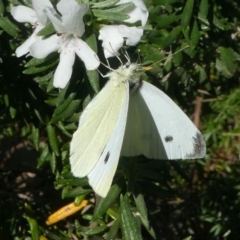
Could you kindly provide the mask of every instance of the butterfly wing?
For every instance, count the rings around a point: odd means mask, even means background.
[[[128,84],[114,81],[109,81],[99,94],[93,99],[84,111],[80,119],[78,128],[74,134],[70,146],[70,160],[71,170],[74,176],[79,177],[83,177],[89,174],[95,167],[98,161],[106,161],[108,150],[109,152],[109,147],[112,143],[112,137],[120,117],[124,119],[122,111],[126,108],[126,99],[128,103]],[[126,115],[125,118],[125,123],[120,126],[125,128],[126,120]],[[109,166],[107,171],[113,171]],[[115,155],[117,155],[117,150],[115,150]],[[121,148],[120,146],[119,151],[120,153]],[[124,129],[122,129],[123,133]]]
[[[125,101],[122,107],[120,115],[116,124],[113,132],[100,158],[97,163],[88,176],[89,180],[89,183],[93,188],[96,193],[104,198],[106,196],[111,186],[112,181],[117,167],[120,155],[123,140],[126,124],[128,107],[129,99],[129,92],[126,88],[126,96]]]
[[[158,159],[188,159],[201,158],[205,156],[206,149],[204,140],[200,132],[180,108],[163,92],[148,82],[143,81],[141,86],[138,90],[133,92],[130,97],[129,108],[126,128],[121,155],[126,156],[134,156],[142,154],[149,158]]]

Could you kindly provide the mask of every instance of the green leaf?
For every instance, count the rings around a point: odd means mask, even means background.
[[[28,203],[25,203],[24,208],[25,206],[25,216],[24,216],[27,220],[30,227],[31,239],[35,240],[39,240],[40,235],[39,228],[36,218],[35,219],[33,211],[31,207]]]
[[[99,85],[99,75],[97,71],[95,70],[91,70],[93,71],[88,71],[86,72],[88,77],[88,79],[95,93],[98,93],[100,88]]]
[[[198,24],[196,20],[195,19],[191,33],[190,39],[191,45],[190,45],[193,50],[196,46],[197,46],[199,41],[200,35],[198,27]]]
[[[53,123],[60,121],[63,121],[70,118],[75,113],[78,108],[79,108],[80,104],[81,101],[79,100],[73,100],[67,107],[63,112],[55,117],[52,118],[50,122]]]
[[[100,198],[100,199],[96,206],[93,216],[93,220],[97,220],[96,219],[101,217],[104,213],[105,214],[108,209],[109,208],[110,208],[113,203],[119,195],[121,192],[123,186],[123,182],[121,177],[121,181],[119,181],[115,184],[113,185],[109,191],[108,195],[104,198]]]
[[[40,76],[35,77],[34,80],[36,82],[40,84],[43,83],[48,82],[53,76],[53,71],[49,72],[49,73],[45,75],[40,77]]]
[[[36,149],[37,151],[39,148],[39,142],[40,138],[39,140],[40,133],[39,135],[39,129],[34,127],[33,125],[32,130],[32,135],[31,133],[32,137],[32,140],[34,144],[34,146]]]
[[[49,149],[47,145],[46,145],[42,151],[41,150],[41,154],[38,159],[38,163],[37,168],[40,168],[46,161],[49,154]]]
[[[128,202],[129,200],[127,196],[121,196],[120,201],[121,222],[121,226],[123,238],[125,240],[140,240],[142,239],[141,232],[139,225],[136,219],[133,215],[132,213]]]
[[[179,27],[175,27],[163,41],[161,42],[162,48],[165,48],[171,45],[172,45],[173,42],[176,41],[176,40],[180,34],[181,32],[181,26],[177,26]]]
[[[107,0],[105,1],[94,3],[93,4],[91,7],[92,8],[107,8],[113,6],[118,2],[120,1],[118,0]]]
[[[6,32],[10,35],[14,37],[16,37],[18,35],[18,31],[19,31],[18,27],[11,22],[7,17],[2,17],[1,15],[0,20],[0,27]]]
[[[52,58],[50,59],[45,61],[41,64],[37,65],[39,66],[34,66],[27,69],[22,72],[25,74],[34,74],[42,72],[47,70],[53,67],[54,66],[56,66],[59,60],[56,58]],[[43,60],[38,60],[41,61]]]
[[[104,20],[104,19],[108,20],[121,21],[129,19],[129,16],[125,14],[113,12],[111,12],[104,10],[92,10],[92,11],[95,16],[96,17]]]
[[[175,22],[179,19],[179,16],[176,15],[176,13],[172,13],[174,14],[171,14],[167,16],[166,15],[164,16],[158,16],[157,21],[157,29],[161,28],[165,28]]]
[[[85,234],[89,236],[98,234],[104,231],[105,229],[106,231],[107,226],[96,226],[92,228],[87,229],[89,230],[84,231],[84,235]]]
[[[76,94],[77,93],[71,93],[65,101],[56,108],[53,114],[51,121],[51,123],[55,123],[56,122],[62,120],[64,113],[65,112],[67,112],[69,107],[72,102],[74,102],[73,100]],[[78,105],[77,107],[79,106],[80,102],[77,100],[76,100]],[[77,110],[75,108],[73,109]],[[77,106],[73,106],[75,107]]]
[[[59,156],[59,150],[58,143],[55,130],[50,123],[49,125],[48,123],[47,128],[48,140],[51,148],[53,152],[54,152],[56,156]]]
[[[0,15],[3,15],[5,10],[4,5],[2,1],[3,0],[0,0]]]
[[[105,10],[107,12],[117,13],[121,13],[126,12],[134,8],[135,6],[132,2],[128,2],[128,3],[121,4],[116,7]]]
[[[208,0],[202,0],[199,7],[199,18],[204,19],[208,20],[205,18],[207,18],[208,12],[209,7]]]
[[[116,239],[116,235],[117,236],[120,225],[120,215],[114,222],[112,226],[110,228],[109,232],[107,233],[106,240],[109,240]]]
[[[80,186],[78,187],[88,186],[88,181],[87,177],[85,177],[83,178],[66,179],[58,179],[55,183],[56,188],[58,188],[58,189],[64,186]]]
[[[53,152],[50,159],[50,164],[52,172],[53,173],[55,173],[57,164],[56,154]]]
[[[181,18],[181,24],[182,28],[187,28],[189,25],[190,20],[192,16],[192,13],[194,4],[194,0],[187,0],[187,1],[183,10],[183,12]]]
[[[49,24],[46,26],[37,33],[37,36],[47,36],[52,34],[56,32],[53,25],[51,24]]]
[[[151,227],[148,219],[147,208],[142,194],[138,193],[135,196],[134,194],[134,198],[136,205],[136,206],[140,214],[141,215],[138,215],[141,220],[141,221],[143,225],[149,233],[155,240],[156,238],[156,236],[153,228]]]
[[[63,198],[67,198],[71,197],[69,198],[76,197],[81,195],[85,195],[93,191],[90,189],[84,189],[80,186],[73,189],[65,188],[64,187],[64,191],[62,192],[62,196]]]
[[[220,60],[218,59],[217,58],[216,64],[216,68],[227,78],[231,78],[234,74],[237,68],[237,66],[235,62],[236,60],[234,52],[232,49],[233,48],[229,48],[219,47],[220,56]]]

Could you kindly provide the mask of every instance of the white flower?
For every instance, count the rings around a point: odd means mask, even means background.
[[[126,40],[126,45],[131,46],[135,46],[140,40],[143,34],[143,29],[141,28],[134,27],[130,27],[123,25],[105,25],[105,26],[101,28],[99,32],[100,32],[99,39],[103,41],[102,45],[104,52],[105,57],[108,58],[116,55],[119,49],[123,46],[125,38]]]
[[[52,7],[52,5],[49,0],[40,0],[42,1],[36,0],[32,0],[32,3],[33,9],[30,8],[22,5],[15,7],[11,8],[11,13],[14,19],[19,22],[25,22],[29,23],[35,27],[35,28],[31,36],[20,46],[16,49],[16,57],[20,57],[28,53],[29,52],[29,48],[33,43],[42,38],[43,37],[37,36],[37,34],[40,30],[46,26],[48,20],[46,15],[43,11],[44,8],[48,6],[48,7]]]
[[[126,45],[131,46],[135,46],[140,40],[143,34],[143,28],[140,27],[130,27],[123,25],[106,25],[101,28],[99,32],[100,32],[99,39],[103,41],[102,45],[104,50],[104,54],[106,58],[114,56],[118,53],[118,51],[123,45],[126,39]],[[141,0],[121,0],[116,4],[118,5],[126,3],[131,2],[136,6],[130,10],[123,13],[127,14],[130,18],[123,21],[129,23],[134,23],[141,20],[142,27],[144,27],[147,21],[149,13],[143,1]]]
[[[42,59],[51,53],[55,51],[60,51],[60,61],[54,75],[54,79],[53,83],[54,87],[64,88],[70,79],[72,74],[72,69],[74,62],[76,53],[84,63],[87,70],[92,70],[97,69],[100,63],[95,52],[87,45],[88,44],[79,38],[84,34],[85,28],[83,18],[84,15],[88,9],[88,5],[86,4],[79,5],[75,0],[60,0],[57,5],[57,9],[61,14],[61,16],[56,12],[54,8],[48,7],[45,10],[46,14],[51,21],[57,33],[46,39],[42,39],[31,45],[30,50],[30,54],[34,57]]]
[[[147,9],[143,1],[144,0],[120,0],[116,5],[124,4],[125,3],[132,2],[135,6],[135,7],[128,11],[124,12],[125,14],[129,15],[130,18],[126,20],[123,22],[134,23],[140,20],[142,24],[142,26],[145,26],[147,21],[148,17],[149,14]]]

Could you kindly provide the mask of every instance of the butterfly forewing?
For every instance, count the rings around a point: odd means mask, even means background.
[[[70,158],[71,170],[74,176],[81,177],[86,176],[93,169],[103,153],[116,126],[116,122],[118,121],[123,105],[126,99],[126,84],[121,83],[113,81],[109,81],[103,89],[90,103],[84,111],[80,118],[79,125],[77,131],[73,134],[73,138],[70,145]]]
[[[132,93],[130,97],[129,109],[125,134],[123,144],[122,152],[121,154],[125,156],[133,156],[142,154],[149,158],[160,159],[186,159],[201,158],[205,156],[206,149],[204,140],[201,134],[191,121],[175,103],[165,94],[160,90],[149,83],[143,81],[142,85],[138,91]]]

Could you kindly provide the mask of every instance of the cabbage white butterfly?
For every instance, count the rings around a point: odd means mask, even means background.
[[[89,183],[98,195],[105,197],[109,191],[118,163],[120,155],[125,156],[134,156],[142,154],[149,158],[158,159],[191,159],[204,157],[206,152],[205,142],[200,132],[178,106],[163,92],[148,82],[140,81],[141,66],[137,64],[126,64],[107,74],[109,80],[105,86],[95,98],[88,105],[81,115],[78,128],[74,134],[70,146],[70,158],[71,170],[74,176],[79,177],[88,176]]]

